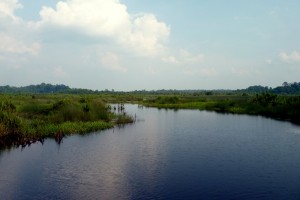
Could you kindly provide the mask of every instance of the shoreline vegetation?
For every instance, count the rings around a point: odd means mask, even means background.
[[[43,143],[45,138],[54,138],[57,143],[61,142],[63,137],[74,134],[84,134],[96,131],[112,128],[116,125],[120,125],[134,122],[134,118],[126,113],[123,103],[112,107],[112,106],[104,103],[100,98],[88,96],[84,97],[76,95],[0,95],[0,149],[13,146],[20,146],[24,147],[33,143],[38,142]]]
[[[263,94],[249,95],[217,95],[197,97],[188,97],[168,96],[158,97],[154,99],[150,99],[145,101],[143,105],[147,107],[152,107],[170,109],[193,109],[210,111],[214,111],[218,113],[244,114],[251,115],[257,115],[271,118],[285,121],[289,121],[296,124],[300,124],[300,96],[282,95],[277,95],[269,93],[261,93]]]
[[[43,143],[45,138],[54,138],[59,144],[64,137],[73,134],[85,134],[96,131],[112,128],[117,125],[125,124],[134,122],[135,118],[127,114],[124,108],[124,103],[131,103],[141,105],[147,107],[152,107],[170,109],[192,109],[213,111],[221,113],[246,114],[251,115],[259,115],[282,120],[290,121],[293,123],[300,124],[300,83],[289,84],[285,82],[282,86],[272,89],[260,86],[253,86],[243,90],[228,91],[224,90],[203,91],[197,90],[186,90],[182,91],[172,90],[120,92],[110,91],[94,92],[76,89],[77,93],[72,94],[68,93],[54,92],[61,88],[66,88],[72,90],[61,85],[55,86],[47,84],[43,84],[35,86],[30,86],[30,93],[0,92],[0,149],[15,146],[20,146],[24,147],[35,142],[39,142]],[[13,90],[21,91],[17,87]],[[8,86],[3,86],[7,89],[11,88]],[[276,91],[282,91],[277,94]]]

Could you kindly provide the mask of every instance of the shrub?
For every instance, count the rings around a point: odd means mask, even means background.
[[[179,98],[176,96],[170,96],[172,97],[167,96],[165,97],[158,97],[155,101],[156,103],[163,104],[174,104],[179,103]]]

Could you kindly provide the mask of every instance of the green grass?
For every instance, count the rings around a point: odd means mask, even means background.
[[[22,123],[21,130],[23,134],[26,138],[32,138],[37,136],[46,138],[47,137],[55,137],[55,134],[59,132],[63,133],[63,135],[80,134],[85,134],[90,132],[112,128],[115,124],[111,122],[97,121],[92,121],[84,122],[80,121],[76,122],[71,122],[69,121],[58,124],[50,123],[36,123],[29,121]]]
[[[300,96],[277,95],[273,94],[264,93],[257,95],[209,95],[196,96],[189,95],[172,97],[170,96],[159,96],[150,98],[140,103],[149,107],[165,108],[176,109],[194,109],[214,111],[224,113],[246,114],[253,115],[260,115],[278,119],[287,120],[291,121],[295,123],[300,123]]]
[[[174,95],[168,94],[143,94],[125,93],[123,94],[106,94],[98,95],[94,94],[86,95],[55,94],[49,95],[8,95],[0,94],[0,148],[8,144],[25,144],[29,141],[36,141],[47,137],[58,138],[62,136],[73,134],[83,134],[99,130],[110,128],[117,124],[133,123],[134,118],[125,113],[117,114],[110,111],[106,103],[135,103],[150,107],[178,109],[193,109],[214,111],[224,113],[230,113],[256,115],[260,115],[278,119],[287,120],[300,124],[300,96],[286,95],[279,95],[264,93],[255,95],[251,94],[204,94],[178,94]]]
[[[37,95],[33,96],[29,95],[0,95],[0,148],[9,145],[19,145],[28,144],[48,137],[53,138],[74,134],[84,134],[95,131],[111,128],[116,124],[133,123],[133,118],[124,113],[118,114],[111,112],[102,97],[98,95]]]

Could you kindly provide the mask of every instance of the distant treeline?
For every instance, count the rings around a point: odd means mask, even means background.
[[[3,93],[29,93],[38,94],[55,93],[64,92],[69,90],[71,89],[67,86],[60,84],[62,85],[56,85],[41,83],[43,84],[35,85],[31,85],[23,87],[19,87],[5,86],[0,86],[0,92]]]
[[[13,94],[48,94],[55,93],[74,94],[91,94],[98,93],[98,91],[96,91],[85,89],[72,89],[68,86],[61,84],[54,85],[50,84],[43,83],[36,85],[32,85],[21,87],[13,87],[8,85],[4,86],[0,86],[0,93]]]
[[[71,88],[68,86],[62,84],[56,85],[48,84],[44,83],[36,85],[32,85],[21,87],[16,87],[5,85],[7,86],[0,86],[0,93],[13,94],[49,94],[53,93],[76,94],[94,94],[113,93],[117,93],[124,94],[122,93],[143,94],[187,94],[204,95],[221,94],[250,93],[254,94],[261,93],[288,94],[300,94],[300,83],[295,82],[293,83],[284,82],[282,85],[274,88],[258,85],[249,87],[245,89],[233,90],[164,90],[166,89],[158,90],[153,90],[149,91],[145,90],[137,90],[129,92],[116,91],[112,90],[106,90],[108,89],[102,91],[86,89],[76,88]]]
[[[275,88],[266,87],[258,85],[259,86],[251,86],[246,89],[240,90],[238,90],[238,91],[250,93],[264,93],[269,92],[267,93],[282,94],[300,94],[300,81],[298,84],[297,82],[291,83],[284,82],[282,85]]]

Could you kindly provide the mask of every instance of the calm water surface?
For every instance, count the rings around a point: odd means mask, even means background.
[[[300,199],[300,127],[287,122],[281,122],[261,117],[238,115],[225,115],[208,112],[192,110],[178,110],[138,109],[137,105],[127,105],[127,112],[137,115],[137,120],[135,124],[83,136],[72,136],[64,139],[62,144],[58,145],[52,140],[46,140],[44,144],[35,144],[22,150],[19,148],[0,152],[0,199]]]

